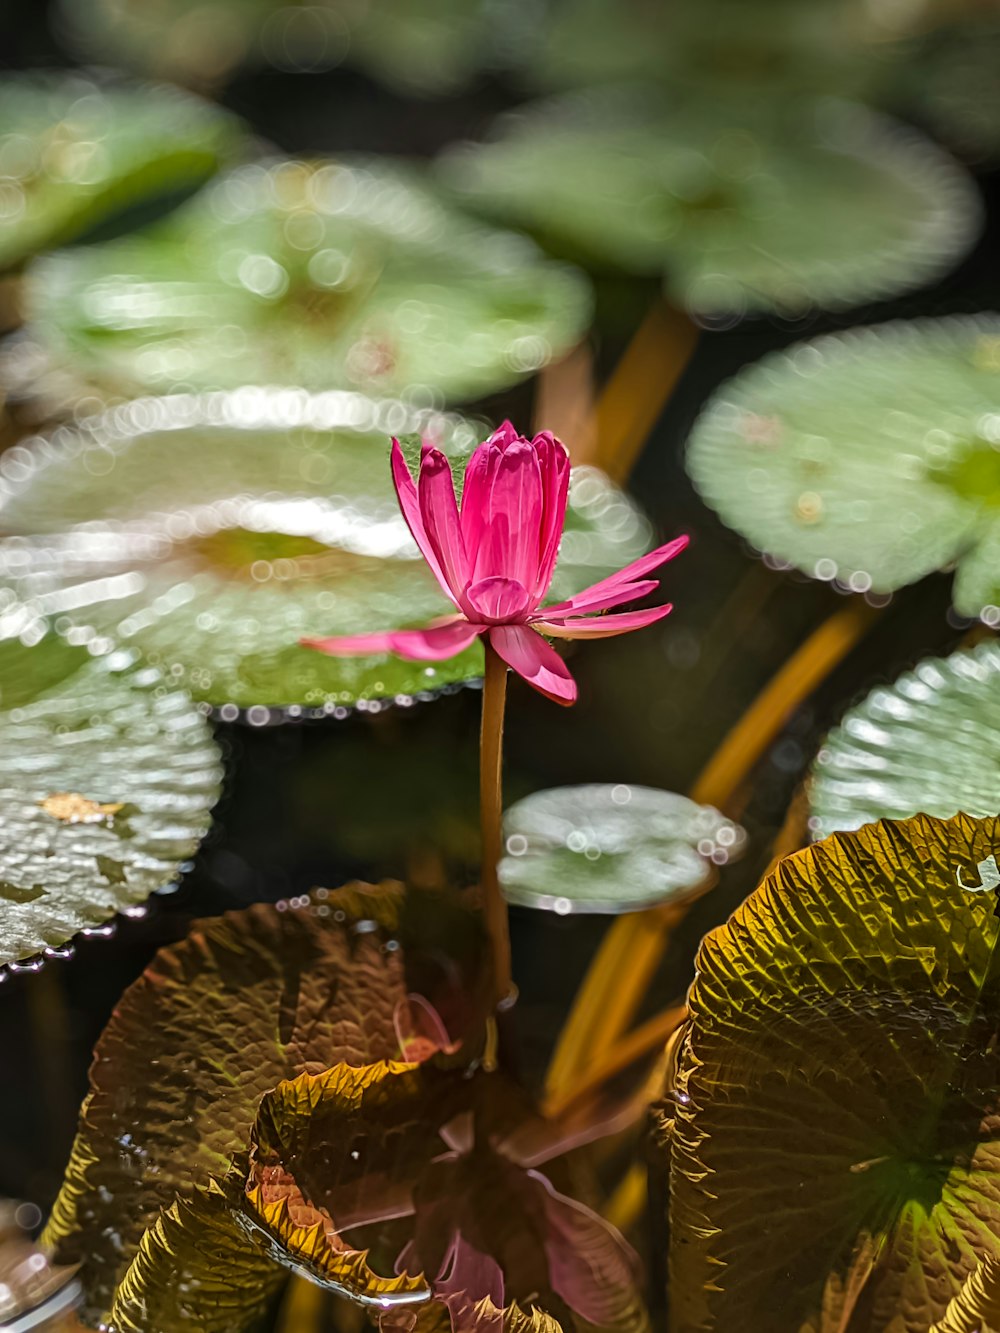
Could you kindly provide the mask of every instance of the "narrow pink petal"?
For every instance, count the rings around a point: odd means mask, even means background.
[[[504,661],[537,690],[560,704],[569,705],[575,702],[577,695],[576,683],[562,660],[552,647],[532,629],[524,625],[493,626],[489,631],[490,643]]]
[[[658,580],[645,580],[625,584],[607,591],[595,593],[593,589],[589,589],[553,606],[543,607],[532,616],[530,620],[561,620],[568,616],[603,611],[643,597],[657,590],[660,586]]]
[[[530,598],[527,589],[517,580],[497,576],[484,579],[466,588],[465,598],[476,619],[491,623],[497,623],[523,618],[530,604]]]
[[[689,537],[684,535],[638,559],[614,574],[575,595],[571,600],[575,605],[594,594],[600,596],[625,584],[633,583],[675,557],[689,544]],[[572,609],[568,603],[562,603],[546,609],[546,614]]]
[[[570,477],[570,466],[568,453],[560,441],[546,431],[537,437],[534,443],[540,458],[543,490],[543,510],[540,527],[540,554],[538,572],[532,591],[537,603],[545,594],[551,581],[556,562],[565,521]]]
[[[359,635],[310,638],[299,639],[300,646],[314,649],[331,656],[364,656],[376,654],[383,654],[390,651],[390,633],[385,632]]]
[[[661,606],[631,612],[589,617],[569,617],[553,622],[546,620],[531,621],[533,628],[554,638],[575,639],[612,637],[648,626],[668,615],[673,608],[670,603]]]
[[[472,624],[463,617],[455,616],[422,629],[389,631],[371,634],[300,639],[300,644],[332,656],[366,656],[391,652],[412,660],[442,660],[454,655],[471,644],[486,626]]]
[[[424,559],[449,599],[458,606],[458,599],[451,589],[435,550],[426,533],[421,515],[416,485],[409,471],[399,441],[393,437],[391,456],[391,470],[398,501],[405,521]]]
[[[502,452],[511,445],[519,442],[526,443],[523,437],[519,435],[509,419],[505,419],[489,438],[486,443],[497,446]]]
[[[451,466],[446,456],[437,448],[429,448],[422,455],[417,490],[420,514],[424,530],[443,571],[453,600],[458,601],[468,580],[468,565],[455,494]]]
[[[406,630],[393,632],[387,636],[389,650],[406,659],[420,661],[424,660],[433,661],[450,658],[471,645],[486,627],[457,619],[448,624],[421,630]]]
[[[470,582],[477,582],[492,575],[515,579],[528,589],[533,588],[537,578],[540,558],[539,538],[542,509],[542,484],[538,458],[530,444],[522,442],[509,445],[501,457],[494,475],[481,540],[473,555]]]
[[[502,454],[500,449],[488,440],[474,451],[467,465],[464,477],[461,516],[462,531],[470,567],[474,566],[476,554],[486,526],[493,480]]]

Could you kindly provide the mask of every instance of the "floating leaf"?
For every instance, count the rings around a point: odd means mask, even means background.
[[[994,162],[1000,152],[1000,89],[995,75],[1000,52],[1000,23],[985,7],[978,16],[971,10],[964,19],[932,28],[910,57],[905,68],[906,91],[910,93],[920,114],[943,140],[972,162]]]
[[[167,86],[134,85],[100,80],[83,73],[11,75],[8,71],[0,88],[0,268],[8,267],[41,250],[69,240],[134,203],[200,183],[217,169],[222,159],[231,155],[240,137],[238,121],[224,111]]]
[[[551,241],[628,270],[665,271],[668,294],[680,304],[707,317],[774,310],[797,316],[815,306],[842,307],[899,292],[949,268],[974,242],[981,212],[974,188],[964,172],[921,136],[854,106],[822,103],[797,109],[786,119],[751,114],[743,101],[735,113],[720,102],[670,102],[618,89],[583,92],[517,111],[485,145],[454,148],[441,160],[444,179],[461,197],[506,220],[534,229]]]
[[[30,646],[8,636],[0,639],[0,966],[15,964],[43,953],[62,953],[77,932],[103,928],[119,912],[135,911],[152,893],[172,885],[208,829],[221,778],[220,757],[205,719],[182,690],[166,684],[157,670],[136,663],[133,651],[111,651],[106,643],[92,637],[86,647],[52,631]]]
[[[670,5],[650,5],[637,0],[566,0],[543,13],[541,32],[525,54],[534,82],[547,87],[586,87],[598,82],[647,80],[709,98],[769,99],[863,92],[887,62],[885,47],[895,15],[879,10],[876,16],[862,0],[814,0],[806,6],[794,0],[686,0]]]
[[[672,793],[639,786],[590,784],[538,792],[510,806],[503,817],[507,852],[498,868],[505,897],[515,904],[559,912],[620,913],[690,898],[709,886],[714,867],[739,854],[745,841],[743,830],[713,809]]]
[[[858,591],[889,592],[959,560],[954,599],[961,613],[1000,619],[1000,417],[997,413],[997,388],[1000,383],[1000,321],[988,316],[892,324],[823,337],[766,358],[742,372],[719,390],[695,425],[686,462],[695,485],[723,520],[759,549],[818,578],[832,580]]]
[[[402,952],[388,946],[401,922],[402,889],[359,886],[330,893],[319,889],[308,904],[292,910],[262,905],[199,924],[184,942],[161,950],[143,976],[126,992],[97,1046],[89,1091],[67,1175],[44,1236],[67,1262],[80,1262],[89,1319],[105,1316],[144,1235],[161,1213],[227,1175],[233,1154],[245,1151],[260,1096],[285,1078],[344,1062],[363,1066],[398,1053],[394,1011],[407,994]],[[170,1248],[169,1233],[188,1216],[181,1210],[147,1246]],[[424,971],[423,984],[433,996],[435,972]],[[429,911],[414,895],[412,909]]]
[[[381,397],[413,389],[454,399],[478,397],[530,374],[578,340],[588,324],[590,299],[583,276],[543,258],[527,238],[483,229],[446,207],[412,172],[371,158],[327,163],[281,162],[243,167],[219,180],[158,226],[113,242],[52,256],[33,267],[26,281],[25,302],[32,332],[52,364],[85,380],[88,390],[113,399],[148,392],[231,389],[250,383],[300,385],[312,390],[358,389]]]
[[[1000,821],[958,816],[948,822],[923,816],[836,835],[782,861],[731,919],[703,941],[689,1003],[691,1018],[667,1106],[671,1160],[671,1326],[682,1330],[800,1328],[839,1292],[841,1321],[819,1325],[859,1333],[926,1333],[983,1259],[1000,1256],[1000,962],[996,895]]]
[[[349,633],[424,622],[449,609],[400,516],[388,465],[388,435],[415,431],[434,436],[452,457],[464,460],[485,428],[343,393],[311,396],[292,391],[241,390],[231,394],[143,400],[6,453],[0,471],[0,529],[11,538],[0,544],[0,580],[25,602],[5,617],[19,631],[55,614],[137,646],[175,682],[231,717],[248,707],[252,723],[270,719],[269,709],[292,705],[327,713],[358,703],[418,695],[471,679],[482,672],[479,645],[444,663],[413,663],[391,656],[335,659],[298,646],[303,635]],[[552,596],[561,598],[622,567],[648,547],[649,527],[629,500],[598,472],[583,467],[574,471],[567,524]]]
[[[921,812],[945,818],[960,812],[981,818],[1000,811],[1000,780],[996,760],[1000,739],[1000,643],[991,640],[943,659],[927,659],[889,686],[878,686],[846,715],[824,742],[812,771],[809,789],[810,829],[816,838],[840,829],[853,829],[882,818],[905,818]]]

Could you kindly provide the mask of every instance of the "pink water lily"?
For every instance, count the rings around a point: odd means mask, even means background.
[[[425,444],[416,482],[410,473],[398,441],[392,440],[392,475],[402,513],[421,553],[456,611],[422,628],[352,636],[304,639],[303,644],[335,656],[390,652],[411,660],[441,660],[453,656],[484,635],[501,659],[537,690],[561,704],[572,704],[577,696],[576,682],[546,638],[597,638],[617,635],[648,626],[670,613],[671,604],[641,610],[601,614],[650,594],[660,585],[647,575],[685,549],[687,536],[679,537],[565,601],[542,607],[552,579],[565,520],[570,474],[569,456],[563,444],[547,431],[528,441],[507,421],[473,453],[466,466],[461,510],[457,503],[450,462],[441,450]]]

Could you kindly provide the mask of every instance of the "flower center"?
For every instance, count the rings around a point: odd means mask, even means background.
[[[530,595],[527,589],[517,580],[499,576],[491,576],[470,585],[465,592],[465,598],[475,618],[487,623],[506,623],[512,621],[523,621],[530,606]]]

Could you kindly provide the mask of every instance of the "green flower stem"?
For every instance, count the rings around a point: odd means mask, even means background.
[[[491,952],[494,1000],[498,1008],[507,1007],[516,996],[511,975],[511,954],[507,905],[499,886],[498,865],[502,852],[502,748],[507,679],[507,665],[484,638],[485,665],[480,742],[480,812],[482,855],[481,880],[484,913]]]

